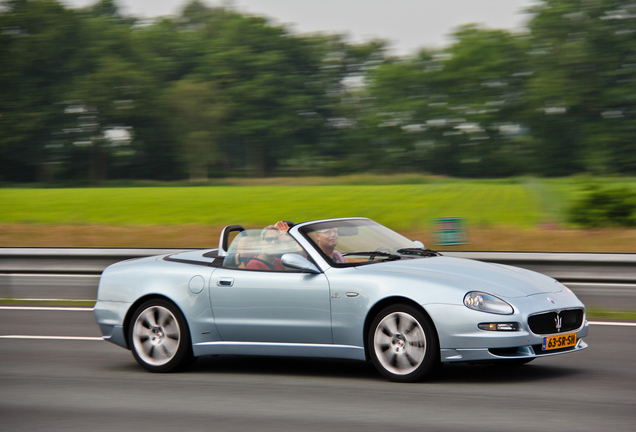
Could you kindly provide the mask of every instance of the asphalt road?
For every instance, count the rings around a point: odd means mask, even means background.
[[[351,361],[271,358],[215,357],[199,359],[190,371],[177,374],[150,374],[138,367],[128,351],[101,340],[91,311],[12,310],[4,307],[0,309],[0,431],[248,431],[455,431],[460,430],[483,431],[633,431],[636,420],[636,326],[610,326],[593,324],[586,340],[591,347],[583,352],[541,359],[517,368],[460,365],[446,366],[431,381],[415,384],[397,384],[383,380],[369,364]],[[75,337],[70,339],[44,339],[59,336]]]

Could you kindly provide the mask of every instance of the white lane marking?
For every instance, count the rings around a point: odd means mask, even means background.
[[[66,302],[96,302],[96,299],[88,299],[66,298],[0,298],[0,301],[15,301],[48,302],[61,302],[59,303]]]
[[[0,335],[0,339],[19,339],[52,340],[67,340],[90,341],[100,341],[105,340],[101,337],[88,337],[66,336],[44,336],[22,335]]]
[[[97,278],[101,276],[101,274],[84,274],[62,273],[4,273],[4,275],[14,277],[38,277],[47,278],[54,277],[75,278]]]
[[[632,327],[636,327],[636,323],[632,322],[607,322],[591,321],[588,323],[592,325],[611,326],[619,326]]]
[[[13,310],[36,311],[74,311],[91,312],[95,309],[91,307],[65,307],[43,306],[0,306],[0,310]]]

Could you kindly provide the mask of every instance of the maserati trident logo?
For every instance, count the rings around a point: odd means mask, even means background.
[[[557,316],[555,319],[555,325],[557,332],[561,332],[560,331],[562,327],[562,318],[558,313]]]

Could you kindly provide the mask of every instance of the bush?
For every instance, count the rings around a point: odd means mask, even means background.
[[[568,221],[577,225],[588,227],[609,227],[616,226],[627,227],[636,226],[636,193],[625,187],[601,187],[597,185],[592,185],[587,187],[585,196],[581,199],[575,202],[568,210]]]

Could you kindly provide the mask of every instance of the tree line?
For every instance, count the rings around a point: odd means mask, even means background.
[[[529,10],[527,30],[519,34],[469,25],[456,29],[453,43],[443,49],[422,49],[413,56],[393,56],[386,41],[375,40],[353,45],[343,35],[297,34],[264,18],[241,13],[231,6],[211,7],[197,0],[188,3],[179,16],[144,20],[121,14],[114,0],[102,0],[87,8],[70,8],[56,0],[7,0],[0,8],[0,182],[98,182],[111,179],[196,180],[229,175],[261,175],[305,173],[331,175],[364,171],[387,172],[406,171],[465,177],[499,177],[524,174],[558,176],[580,173],[636,175],[636,3],[626,0],[540,0]]]

